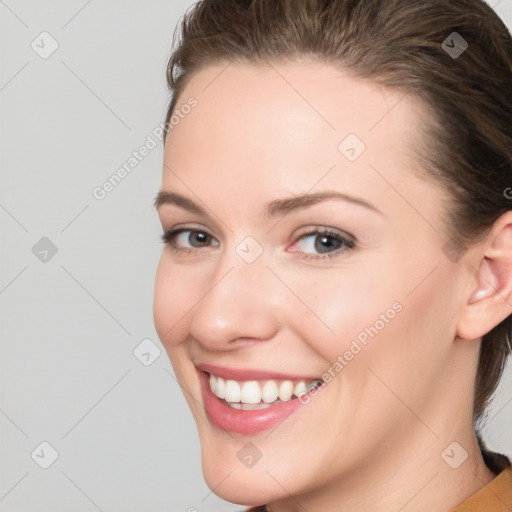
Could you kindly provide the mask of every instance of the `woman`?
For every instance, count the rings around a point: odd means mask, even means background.
[[[493,10],[481,0],[203,0],[182,19],[181,36],[168,64],[168,80],[173,96],[168,112],[162,188],[155,200],[166,242],[155,279],[154,322],[198,426],[204,478],[212,490],[227,501],[274,512],[499,510],[512,510],[512,470],[507,456],[488,452],[478,435],[485,409],[498,383],[510,349],[512,287],[512,159],[512,38]]]

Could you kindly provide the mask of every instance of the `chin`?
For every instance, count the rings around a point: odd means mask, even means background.
[[[226,501],[240,505],[251,507],[265,504],[283,497],[279,492],[283,493],[282,489],[276,484],[268,474],[262,475],[260,470],[256,473],[254,468],[242,471],[232,467],[223,477],[219,472],[218,467],[213,460],[211,464],[203,462],[203,476],[206,483],[213,493]],[[224,482],[221,478],[225,478]]]
[[[221,498],[229,502],[246,506],[257,506],[279,498],[284,497],[283,490],[268,473],[275,475],[276,465],[272,468],[272,461],[260,459],[251,467],[246,466],[237,456],[241,448],[251,442],[251,438],[236,436],[223,441],[215,440],[211,436],[201,437],[201,457],[203,478],[212,492]]]

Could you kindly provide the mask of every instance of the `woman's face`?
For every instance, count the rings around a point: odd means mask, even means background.
[[[451,418],[450,405],[469,402],[454,392],[470,385],[470,375],[462,379],[459,367],[456,380],[450,364],[463,284],[457,267],[445,254],[443,199],[435,186],[419,179],[411,143],[425,115],[412,98],[353,79],[324,63],[304,62],[272,65],[218,64],[200,70],[184,88],[166,143],[162,190],[172,195],[162,196],[157,210],[164,231],[180,229],[163,249],[156,277],[154,313],[155,325],[198,426],[201,444],[204,476],[209,486],[225,499],[242,504],[256,504],[303,493],[337,482],[347,482],[370,465],[376,469],[397,458],[404,468],[408,446],[439,445],[439,454],[450,440],[436,435]],[[232,406],[211,392],[209,373],[218,394],[234,402],[254,402],[261,405]],[[289,393],[299,394],[318,378],[325,383],[299,399]]]

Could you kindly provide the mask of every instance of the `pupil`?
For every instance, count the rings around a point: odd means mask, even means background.
[[[202,232],[195,232],[197,233],[193,233],[189,236],[189,240],[192,246],[201,246],[201,244],[207,241],[208,236],[206,233]],[[197,245],[194,243],[198,242],[198,244]]]
[[[319,252],[329,252],[329,248],[330,250],[339,248],[343,243],[339,240],[333,243],[334,238],[330,235],[323,235],[317,237],[317,242],[320,241],[324,245],[320,245],[320,243],[315,243],[315,249]]]

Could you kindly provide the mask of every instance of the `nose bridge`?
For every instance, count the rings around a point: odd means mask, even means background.
[[[262,252],[255,256],[255,244],[249,240],[246,245],[243,241],[237,247],[228,249],[219,261],[212,278],[205,288],[205,292],[192,313],[192,319],[190,328],[192,336],[204,344],[221,345],[240,338],[265,339],[271,338],[275,332],[277,319],[275,307],[272,303],[273,295],[270,290],[272,276],[267,267]]]

